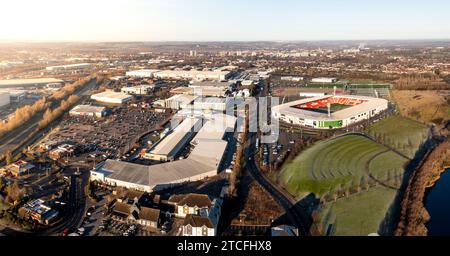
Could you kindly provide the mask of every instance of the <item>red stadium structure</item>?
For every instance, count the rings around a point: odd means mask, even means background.
[[[304,109],[311,109],[324,108],[328,106],[329,103],[331,105],[335,104],[351,106],[356,106],[364,103],[368,101],[367,100],[339,97],[332,97],[324,99],[310,102],[309,102],[305,104],[294,106],[295,108]]]

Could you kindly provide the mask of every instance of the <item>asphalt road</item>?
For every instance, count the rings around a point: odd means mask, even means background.
[[[277,184],[272,181],[261,172],[257,165],[255,161],[256,147],[256,133],[249,133],[248,140],[249,145],[245,151],[245,159],[248,159],[247,164],[247,169],[252,177],[267,191],[278,204],[284,208],[286,214],[291,221],[298,229],[301,236],[309,236],[310,234],[308,226],[309,220],[308,222],[309,217],[307,215],[297,204],[297,200],[290,195]],[[257,96],[262,97],[266,94],[264,89],[260,90]],[[270,107],[268,110],[268,117],[270,114]]]
[[[298,202],[277,184],[273,182],[260,171],[255,162],[255,157],[254,159],[255,151],[255,144],[256,138],[255,134],[249,134],[249,141],[253,143],[248,147],[246,151],[246,159],[250,159],[247,163],[247,169],[253,178],[268,192],[279,205],[283,207],[287,215],[291,221],[299,230],[300,236],[309,236],[310,234],[309,229],[307,223],[309,222],[307,216],[300,207],[296,203]]]
[[[79,176],[75,175],[71,176],[71,180],[69,192],[69,201],[67,205],[67,210],[61,222],[54,226],[46,230],[39,234],[44,236],[57,235],[61,234],[66,228],[73,232],[79,227],[85,215],[86,207],[86,201],[85,188],[89,180],[89,172],[85,171]]]

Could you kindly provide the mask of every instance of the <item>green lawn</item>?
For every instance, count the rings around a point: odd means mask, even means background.
[[[398,150],[412,159],[420,146],[427,138],[428,132],[428,128],[424,125],[416,121],[402,117],[398,115],[394,115],[382,120],[372,125],[367,131],[371,136],[375,137],[384,143]]]
[[[405,164],[407,163],[407,159],[391,151],[382,154],[373,159],[374,160],[370,162],[369,167],[370,172],[373,176],[379,180],[383,180],[383,181],[392,179],[393,177],[398,176],[403,177]]]
[[[284,166],[279,176],[279,182],[293,195],[299,198],[311,192],[320,197],[324,194],[333,192],[341,187],[357,186],[361,183],[362,179],[367,179],[366,167],[369,167],[370,173],[376,177],[381,177],[386,176],[388,172],[396,173],[389,170],[403,170],[403,166],[408,159],[403,158],[381,145],[361,136],[351,135],[324,142],[320,142],[303,152],[292,161]]]
[[[320,215],[325,232],[328,230],[329,225],[332,225],[332,231],[330,235],[335,236],[366,236],[372,233],[376,233],[379,231],[380,225],[384,219],[389,209],[395,198],[397,191],[391,189],[380,187],[376,187],[370,189],[370,190],[359,194],[350,196],[349,198],[338,200],[337,202],[328,204],[323,207],[320,212]]]

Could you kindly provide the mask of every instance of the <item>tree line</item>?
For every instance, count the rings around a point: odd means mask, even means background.
[[[70,96],[77,90],[96,77],[97,76],[90,76],[79,80],[71,84],[65,86],[51,96],[47,98],[43,98],[31,105],[24,106],[16,110],[12,116],[8,121],[4,123],[0,123],[0,137],[1,137],[14,130],[20,127],[27,122],[33,118],[36,114],[44,112],[48,114],[47,115],[47,120],[51,113],[47,113],[49,109],[53,103],[60,101]],[[58,114],[59,110],[55,112],[52,114]],[[41,123],[44,124],[44,122]]]
[[[436,147],[426,158],[422,164],[413,174],[406,189],[401,206],[400,219],[394,235],[401,236],[426,236],[428,232],[426,225],[430,218],[430,216],[424,206],[424,202],[426,190],[434,185],[438,181],[446,166],[450,165],[450,141],[445,141]]]
[[[448,83],[439,76],[434,74],[433,75],[429,74],[428,75],[422,74],[415,74],[411,75],[406,75],[401,77],[395,81],[395,89],[400,90],[446,90],[450,89],[450,84]]]
[[[75,95],[71,95],[67,100],[63,100],[61,103],[57,108],[53,109],[48,108],[45,112],[42,119],[38,124],[39,128],[43,128],[64,114],[68,109],[72,107],[78,102],[79,98],[79,97]]]
[[[50,102],[46,98],[42,98],[33,104],[22,107],[17,109],[7,123],[0,123],[0,137],[4,136],[7,133],[21,126],[28,121],[34,116],[39,113],[43,111],[50,106]]]

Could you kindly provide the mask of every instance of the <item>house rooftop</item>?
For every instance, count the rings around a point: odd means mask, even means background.
[[[186,226],[189,225],[193,227],[201,227],[214,228],[214,226],[209,218],[200,216],[192,215],[187,215],[184,221],[184,224],[182,225]]]
[[[160,210],[146,207],[141,207],[140,211],[139,212],[139,219],[147,220],[156,222],[159,220],[160,216]]]
[[[169,202],[172,203],[182,206],[187,205],[185,206],[192,207],[196,207],[202,208],[207,207],[211,207],[212,203],[208,195],[202,194],[196,194],[190,193],[192,194],[181,195],[177,195],[170,198],[169,197]]]

